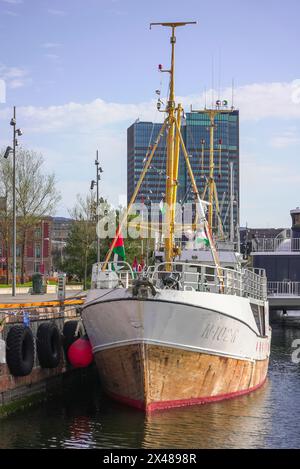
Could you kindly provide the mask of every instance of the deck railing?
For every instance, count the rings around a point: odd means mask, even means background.
[[[267,284],[267,288],[268,296],[299,296],[300,298],[300,282],[291,282],[287,281],[285,282],[268,282]]]
[[[218,293],[248,297],[264,301],[267,297],[267,286],[265,272],[263,269],[246,269],[236,270],[222,267],[218,270],[215,266],[180,262],[171,263],[171,272],[165,263],[150,267],[145,271],[141,273],[137,273],[133,272],[129,264],[123,262],[115,264],[110,263],[107,270],[113,270],[118,275],[119,281],[125,288],[130,287],[135,279],[142,276],[150,280],[158,288],[169,288],[187,291],[192,291]],[[92,284],[92,288],[99,288],[98,284],[101,268],[103,263],[93,265]]]
[[[291,238],[257,238],[252,240],[252,252],[300,252],[300,239],[296,238],[295,239]]]
[[[181,290],[187,290],[227,294],[253,298],[264,301],[267,297],[267,286],[265,272],[263,269],[256,270],[250,269],[237,270],[222,268],[218,271],[216,267],[209,265],[182,263],[172,263],[172,272],[168,271],[166,263],[161,263],[148,275],[157,287],[162,288],[167,287],[169,282],[171,288],[177,288]]]

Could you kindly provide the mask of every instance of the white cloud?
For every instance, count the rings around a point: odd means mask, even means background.
[[[275,136],[271,139],[270,144],[273,148],[283,149],[291,146],[300,145],[300,139],[299,134],[293,131],[287,131],[283,133]]]
[[[23,0],[2,0],[2,2],[9,3],[7,4],[15,5],[23,3]]]
[[[52,42],[47,42],[43,44],[40,46],[47,49],[57,48],[61,46],[61,44]]]
[[[18,79],[14,79],[9,82],[9,88],[14,89],[20,88],[24,86],[27,82],[27,80]]]
[[[45,57],[51,60],[58,60],[59,58],[60,57],[56,54],[52,54],[48,53],[50,54],[45,54]]]
[[[68,130],[85,134],[93,133],[103,126],[112,125],[123,125],[125,134],[127,123],[134,122],[138,117],[142,120],[159,121],[161,115],[156,114],[156,104],[154,100],[146,102],[124,104],[105,101],[99,98],[91,102],[84,104],[72,102],[62,105],[55,105],[47,107],[39,107],[29,106],[20,108],[19,112],[31,132],[62,132]],[[300,105],[292,102],[293,82],[289,83],[271,83],[247,85],[237,89],[235,93],[236,104],[240,111],[241,121],[256,121],[260,119],[274,118],[279,119],[300,119]],[[202,107],[205,99],[204,95],[192,95],[184,97],[179,97],[177,101],[182,102],[188,111],[191,102],[195,108]],[[22,80],[28,73],[22,68],[6,68],[2,78],[18,79]],[[282,135],[283,141],[287,142],[291,135]],[[49,58],[57,58],[56,54],[49,54]],[[224,92],[224,96],[228,96],[229,90]],[[280,136],[275,143],[280,144]]]
[[[18,15],[18,14],[12,11],[8,10],[4,10],[3,13],[8,16],[17,17]]]
[[[89,189],[90,180],[94,177],[93,161],[96,148],[100,149],[100,160],[105,172],[101,184],[101,193],[116,203],[118,193],[126,193],[126,162],[127,158],[126,135],[127,127],[138,118],[158,123],[162,118],[162,114],[157,114],[155,100],[146,102],[123,104],[96,99],[86,104],[72,102],[62,105],[56,105],[45,107],[27,106],[18,108],[18,121],[24,132],[24,144],[31,146],[30,141],[39,143],[43,141],[43,151],[48,169],[56,172],[62,189],[64,198],[61,209],[67,215],[66,207],[72,206],[76,193],[86,193]],[[241,154],[241,164],[242,178],[241,185],[243,194],[247,194],[243,203],[243,212],[247,213],[248,223],[263,225],[266,210],[270,213],[270,224],[282,224],[278,220],[278,206],[280,211],[289,210],[289,205],[296,205],[290,201],[296,200],[296,190],[291,188],[299,186],[300,178],[294,170],[288,168],[283,159],[267,164],[263,153],[270,145],[280,148],[287,145],[300,143],[295,129],[289,127],[286,131],[266,142],[263,151],[260,143],[250,139],[252,150],[256,152],[249,159]],[[268,83],[247,85],[237,88],[235,92],[235,104],[240,110],[240,117],[244,122],[244,134],[248,122],[263,119],[276,119],[281,122],[285,119],[300,120],[300,105],[293,101],[292,97],[295,90],[295,82],[288,83]],[[177,100],[184,104],[187,112],[191,103],[196,108],[203,107],[205,98],[203,94],[182,97]],[[0,118],[10,119],[11,109],[0,109]],[[10,75],[22,74],[21,69],[10,69]],[[290,187],[285,195],[277,187]],[[231,96],[231,89],[223,92],[224,97]],[[256,210],[263,201],[264,207],[260,210]],[[258,188],[253,195],[253,187]],[[243,145],[248,145],[245,139]]]
[[[300,118],[300,102],[296,98],[300,92],[300,80],[297,79],[291,82],[256,83],[242,86],[237,88],[234,93],[235,96],[234,105],[241,110],[241,120],[248,120],[257,121],[265,118],[296,119]],[[191,104],[195,107],[203,107],[205,103],[205,94],[200,95],[191,95],[187,97],[180,98],[186,106]],[[232,90],[228,88],[222,91],[222,96],[226,99],[231,96]],[[211,90],[207,92],[207,96],[211,96]],[[213,92],[217,97],[217,91]]]
[[[31,78],[29,76],[29,72],[25,69],[21,67],[8,67],[0,63],[0,78],[4,80],[5,80],[6,83],[8,87],[13,89],[22,87],[30,83],[31,83]]]
[[[133,121],[138,117],[142,119],[153,120],[155,103],[128,104],[128,105],[116,103],[108,103],[101,99],[97,99],[89,103],[81,104],[72,102],[61,106],[39,107],[29,106],[23,107],[19,107],[19,114],[25,122],[30,132],[64,132],[69,131],[84,134],[91,134],[108,125],[113,124],[120,124],[124,123],[124,133],[126,133],[126,123]]]
[[[266,161],[264,152],[259,145],[254,152],[241,155],[241,162],[240,166],[241,170],[240,180],[241,194],[241,225],[243,226],[248,222],[249,226],[256,227],[290,227],[290,210],[297,205],[299,205],[299,194],[298,189],[300,182],[300,174],[295,170],[294,165],[287,164],[285,157],[277,161],[275,157],[272,162],[268,163]]]
[[[47,10],[49,14],[56,16],[66,16],[67,13],[65,11],[56,9],[49,9]]]

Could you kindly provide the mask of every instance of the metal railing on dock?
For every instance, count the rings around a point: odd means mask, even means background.
[[[83,294],[79,296],[65,298],[64,300],[59,300],[37,301],[22,301],[10,303],[0,303],[0,310],[7,310],[11,309],[16,310],[16,309],[33,308],[48,308],[64,306],[74,306],[83,304],[86,295]]]
[[[267,253],[274,252],[300,252],[300,239],[296,238],[256,238],[252,240],[252,252],[269,252]]]
[[[268,296],[299,296],[300,298],[300,282],[293,282],[288,281],[284,282],[268,282],[267,285]]]

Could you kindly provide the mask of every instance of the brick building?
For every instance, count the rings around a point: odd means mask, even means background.
[[[33,273],[39,272],[46,275],[50,275],[52,270],[52,248],[51,244],[52,234],[52,217],[45,217],[39,221],[36,225],[31,227],[27,232],[26,238],[24,262],[24,269],[25,279],[31,277]],[[11,279],[12,253],[12,246],[5,239],[2,232],[0,230],[0,281],[1,283]],[[17,242],[17,281],[19,280],[21,273],[21,245]],[[9,237],[10,241],[12,238],[10,235]]]

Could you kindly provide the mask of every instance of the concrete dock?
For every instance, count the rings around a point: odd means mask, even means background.
[[[69,291],[66,296],[65,301],[58,301],[56,294],[33,295],[29,294],[21,294],[14,297],[10,295],[0,295],[0,339],[2,342],[2,363],[0,360],[0,417],[8,414],[44,398],[46,393],[61,383],[65,375],[69,375],[74,371],[71,366],[67,362],[63,345],[64,341],[63,332],[64,324],[70,320],[80,320],[80,311],[78,309],[84,300],[84,292],[80,291]],[[26,326],[30,328],[33,335],[35,344],[37,339],[37,332],[40,325],[46,322],[55,324],[59,332],[61,339],[61,356],[59,364],[54,368],[44,368],[40,366],[35,345],[34,360],[34,364],[30,373],[25,376],[13,376],[9,369],[5,359],[5,345],[9,331],[13,326],[25,324],[24,313],[29,317],[29,324]]]

